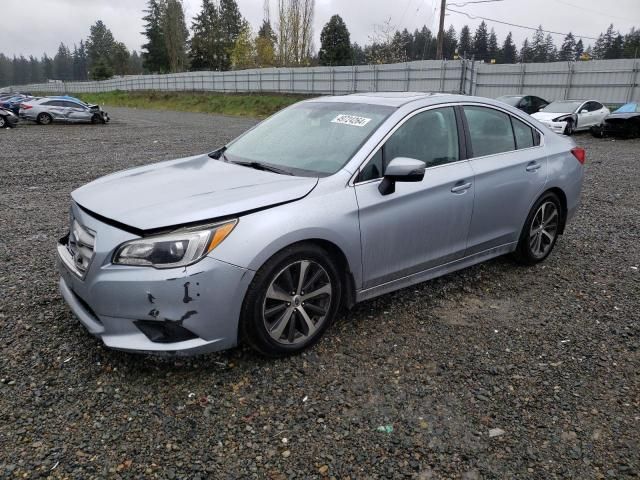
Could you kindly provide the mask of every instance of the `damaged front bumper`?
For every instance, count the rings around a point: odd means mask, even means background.
[[[98,337],[110,348],[143,353],[192,355],[231,348],[237,344],[240,311],[246,290],[253,276],[253,272],[209,257],[187,267],[161,270],[149,267],[130,267],[110,264],[113,248],[135,236],[99,221],[74,206],[73,213],[78,222],[95,233],[94,254],[83,278],[73,268],[73,253],[62,240],[58,247],[59,288],[63,297],[73,312],[90,333]]]
[[[549,129],[558,134],[564,134],[565,131],[567,126],[567,122],[565,121],[561,121],[557,122],[548,120],[544,120],[546,121],[541,121],[544,125],[548,127]]]

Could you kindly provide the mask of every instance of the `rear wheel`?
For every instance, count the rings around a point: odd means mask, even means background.
[[[316,343],[335,318],[341,299],[342,287],[339,273],[329,254],[324,249],[312,244],[300,244],[283,250],[270,259],[257,272],[246,294],[241,315],[241,333],[249,345],[262,354],[275,357],[297,353]]]
[[[51,124],[53,120],[51,115],[47,113],[40,113],[37,117],[37,123],[41,124],[42,125],[47,125]]]
[[[528,216],[520,236],[519,242],[515,254],[516,260],[523,264],[532,265],[541,262],[547,258],[553,249],[557,240],[560,228],[560,223],[563,213],[561,204],[557,196],[553,192],[548,192],[541,197],[533,206]]]
[[[5,117],[0,116],[0,128],[5,128],[7,126],[7,122],[5,118]]]

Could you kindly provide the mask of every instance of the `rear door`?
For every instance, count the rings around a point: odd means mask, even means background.
[[[475,174],[475,204],[469,234],[468,245],[465,255],[471,255],[517,242],[520,232],[533,202],[543,192],[547,176],[547,160],[541,142],[540,133],[527,123],[499,109],[487,106],[463,106],[468,133],[468,142],[467,151],[471,150],[470,164]]]
[[[355,183],[356,197],[358,202],[361,236],[364,288],[369,288],[461,258],[464,254],[473,205],[473,172],[465,157],[460,116],[452,106],[429,109],[411,114],[370,158],[360,172]],[[394,194],[382,195],[378,189],[386,165],[396,157],[408,157],[424,161],[427,166],[424,178],[421,182],[409,183],[398,182]]]
[[[66,119],[66,111],[64,106],[64,102],[57,100],[53,100],[47,102],[43,104],[44,111],[48,113],[52,116],[54,120],[58,120],[58,121]]]

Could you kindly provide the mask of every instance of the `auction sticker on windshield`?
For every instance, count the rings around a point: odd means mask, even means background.
[[[336,123],[348,125],[362,127],[366,125],[371,119],[369,118],[351,115],[341,114],[332,120],[333,123]]]

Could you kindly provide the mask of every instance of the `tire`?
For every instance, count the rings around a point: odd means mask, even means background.
[[[53,119],[51,115],[47,113],[40,113],[37,117],[37,123],[43,125],[48,125],[52,123]]]
[[[5,128],[7,126],[7,122],[5,118],[5,117],[0,116],[0,128]]]
[[[286,248],[272,257],[258,270],[251,283],[245,296],[240,317],[240,337],[256,351],[268,357],[279,357],[298,353],[316,343],[334,320],[339,309],[343,288],[339,272],[331,256],[318,245],[302,243]],[[304,267],[303,282],[300,281],[300,273]],[[313,290],[305,292],[305,288]]]
[[[526,265],[533,265],[544,261],[552,252],[558,238],[562,219],[565,213],[563,210],[562,205],[557,195],[551,192],[547,192],[538,199],[529,213],[520,236],[519,241],[514,256],[519,263]],[[540,223],[542,217],[546,225],[544,228]]]
[[[565,128],[564,135],[569,136],[571,136],[574,132],[573,122],[572,120],[568,120]]]
[[[604,126],[602,125],[599,125],[591,127],[590,131],[593,137],[600,138],[604,138]]]
[[[91,123],[95,125],[98,124],[105,124],[105,122],[103,118],[99,115],[98,114],[94,114],[91,119]]]

